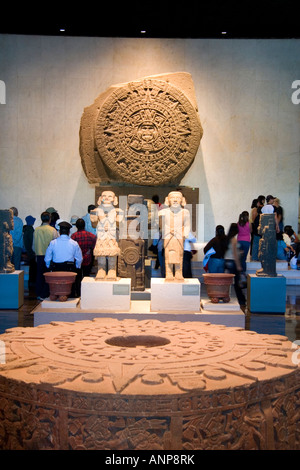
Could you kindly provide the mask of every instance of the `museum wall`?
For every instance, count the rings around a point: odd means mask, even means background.
[[[285,222],[297,228],[299,191],[300,105],[292,103],[292,83],[300,77],[300,40],[156,39],[89,38],[0,35],[0,78],[6,85],[5,103],[0,104],[0,209],[16,206],[22,219],[30,214],[37,218],[35,226],[39,225],[41,212],[51,205],[56,208],[62,218],[69,220],[73,214],[83,216],[87,211],[87,205],[95,201],[95,187],[89,184],[82,168],[79,152],[79,126],[84,107],[91,105],[97,96],[111,85],[137,79],[148,75],[184,71],[192,74],[198,105],[199,115],[204,132],[197,155],[191,167],[182,180],[182,185],[199,188],[200,217],[198,225],[198,241],[209,240],[214,234],[215,225],[223,224],[227,230],[231,222],[236,222],[240,211],[250,210],[252,199],[261,194],[272,194],[280,199],[285,212]]]

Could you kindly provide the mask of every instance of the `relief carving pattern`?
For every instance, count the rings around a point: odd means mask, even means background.
[[[238,450],[263,449],[300,449],[300,394],[299,367],[292,362],[292,345],[286,337],[277,335],[261,335],[238,328],[231,328],[199,322],[170,322],[104,319],[99,318],[92,321],[56,322],[36,328],[13,328],[0,336],[6,347],[6,364],[0,365],[0,449],[103,449],[112,450],[125,449],[174,450],[221,449]]]
[[[184,92],[176,86],[168,79],[164,80],[162,75],[158,79],[154,76],[113,87],[111,91],[105,94],[105,99],[98,98],[94,104],[98,103],[97,112],[93,106],[86,108],[82,118],[80,132],[81,140],[80,151],[84,170],[90,182],[98,182],[102,180],[121,181],[142,185],[155,186],[172,182],[179,182],[193,162],[198,149],[203,132],[195,105],[190,100]],[[181,74],[186,76],[186,81],[190,82],[189,74]],[[94,129],[94,135],[91,135],[91,129]]]

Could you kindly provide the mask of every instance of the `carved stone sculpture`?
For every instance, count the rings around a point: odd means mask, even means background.
[[[235,274],[225,273],[204,273],[203,276],[205,287],[206,285],[207,294],[211,302],[217,304],[220,300],[226,303],[230,302],[230,288],[233,282]]]
[[[164,242],[165,258],[165,264],[166,280],[183,280],[182,267],[183,263],[184,239],[188,237],[190,230],[190,214],[188,210],[184,208],[186,202],[184,197],[180,191],[171,191],[168,195],[165,201],[165,205],[169,207],[159,210],[160,228]]]
[[[0,210],[0,273],[11,273],[15,271],[15,267],[11,262],[13,251],[13,244],[12,237],[10,231],[14,229],[13,211],[10,209],[6,210]]]
[[[12,328],[0,337],[1,344],[5,344],[7,362],[0,365],[0,450],[129,450],[192,451],[209,450],[300,450],[300,383],[299,352],[286,336],[254,333],[240,328],[195,321],[159,321],[151,319],[140,321],[129,319],[121,321],[113,318],[97,318],[90,320],[70,322],[55,321],[37,328]]]
[[[203,132],[198,115],[196,101],[191,76],[186,73],[175,73],[148,77],[131,82],[113,86],[99,96],[90,107],[85,108],[81,121],[80,134],[80,152],[83,168],[90,183],[95,183],[103,181],[123,181],[133,184],[155,186],[172,182],[179,183],[195,158]]]
[[[57,301],[63,302],[67,301],[70,295],[72,290],[72,286],[75,281],[77,273],[71,272],[64,272],[48,272],[44,273],[45,281],[49,284],[50,295],[49,297],[51,301]]]
[[[122,212],[115,207],[118,203],[118,199],[112,191],[103,191],[98,201],[98,207],[94,210],[90,212],[91,223],[97,228],[97,239],[94,251],[94,255],[97,259],[98,263],[98,271],[96,276],[96,280],[116,280],[117,257],[120,253],[120,249],[118,243],[118,237],[117,226],[122,218]]]
[[[127,237],[120,239],[119,244],[120,250],[120,254],[118,258],[118,276],[122,278],[131,278],[131,289],[135,291],[144,291],[145,287],[145,272],[144,268],[145,258],[145,241],[144,237],[147,237],[147,231],[145,235],[141,229],[141,222],[139,221],[139,217],[145,215],[139,213],[141,212],[140,208],[144,208],[147,212],[147,207],[143,204],[145,198],[141,195],[128,195],[128,211],[125,218]],[[148,219],[145,220],[147,228]]]
[[[258,233],[262,236],[259,242],[259,250],[258,257],[262,264],[262,268],[256,271],[256,276],[269,277],[277,277],[276,268],[276,258],[277,250],[276,231],[275,214],[261,214],[260,219],[258,230]]]

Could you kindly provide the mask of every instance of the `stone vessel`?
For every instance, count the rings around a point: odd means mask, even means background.
[[[58,300],[62,302],[67,300],[68,297],[71,293],[72,286],[74,282],[76,277],[76,273],[70,272],[49,272],[44,274],[46,282],[49,284],[50,294],[50,300],[54,301]]]
[[[0,450],[80,450],[127,451],[142,450],[195,452],[201,450],[300,450],[300,385],[299,352],[285,336],[261,334],[239,328],[194,321],[188,322],[126,319],[122,321],[112,318],[97,318],[92,321],[56,322],[34,328],[12,328],[0,337],[5,345],[6,363],[0,364]]]
[[[230,300],[230,286],[233,284],[234,274],[224,273],[207,273],[203,274],[204,280],[205,286],[206,284],[207,293],[212,303],[217,303],[221,300],[227,304]]]

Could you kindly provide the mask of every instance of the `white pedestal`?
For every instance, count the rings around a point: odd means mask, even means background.
[[[130,310],[131,282],[131,278],[123,278],[113,281],[104,280],[102,281],[96,281],[95,278],[86,277],[82,280],[81,287],[81,309],[94,309],[106,311],[117,311],[119,310],[126,311]]]
[[[64,310],[65,309],[76,308],[77,305],[79,301],[79,298],[69,298],[65,301],[61,302],[59,300],[51,301],[50,298],[46,298],[41,304],[42,308],[51,309],[60,309]]]
[[[167,281],[163,278],[151,278],[151,311],[200,311],[200,283],[198,279],[190,278],[192,279],[185,279],[182,281]]]
[[[23,305],[24,301],[24,270],[17,270],[12,273],[0,273],[0,309],[17,309]]]
[[[230,302],[226,303],[225,303],[221,301],[217,304],[212,302],[208,299],[202,299],[201,301],[201,305],[202,309],[206,311],[222,312],[241,311],[239,303],[235,300],[230,299]]]

